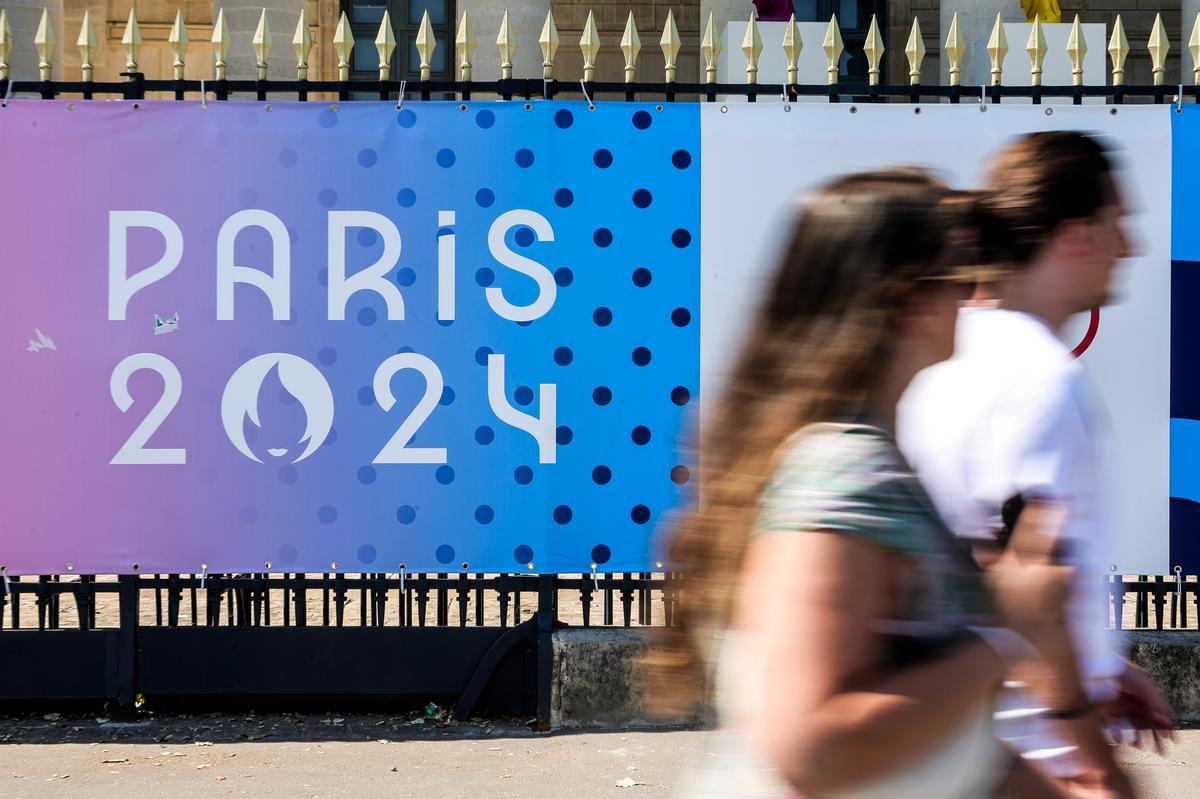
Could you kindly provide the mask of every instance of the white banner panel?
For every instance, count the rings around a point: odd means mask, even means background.
[[[1039,130],[1078,129],[1101,135],[1119,163],[1119,180],[1133,212],[1127,224],[1138,254],[1126,263],[1121,279],[1121,304],[1103,311],[1097,337],[1083,357],[1102,392],[1115,428],[1116,569],[1125,573],[1167,573],[1169,540],[1171,108],[1167,107],[1032,107],[924,105],[796,105],[736,103],[704,105],[701,112],[702,176],[701,396],[707,407],[718,397],[773,262],[787,224],[787,201],[845,172],[902,164],[928,167],[958,188],[976,186],[989,159],[1017,134]],[[1070,333],[1075,343],[1086,328],[1085,318]]]

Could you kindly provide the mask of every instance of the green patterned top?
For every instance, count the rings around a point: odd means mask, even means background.
[[[763,495],[756,533],[821,531],[851,534],[887,551],[905,555],[913,565],[912,578],[903,588],[906,606],[893,621],[902,622],[912,636],[938,638],[951,635],[965,625],[990,623],[989,601],[979,571],[941,518],[889,434],[880,428],[861,424],[814,424],[797,433],[783,447],[775,471]]]

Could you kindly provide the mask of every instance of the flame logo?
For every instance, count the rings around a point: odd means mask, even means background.
[[[297,356],[285,353],[267,353],[250,359],[235,371],[226,385],[221,402],[221,417],[227,437],[243,455],[257,462],[263,462],[251,449],[244,432],[244,422],[247,418],[257,427],[262,427],[259,419],[258,398],[264,381],[272,369],[276,370],[282,387],[294,396],[305,411],[307,422],[300,443],[307,442],[307,446],[293,462],[298,462],[308,457],[324,442],[332,427],[334,402],[330,387],[321,372],[309,362]],[[284,454],[286,450],[278,453],[271,449],[271,455]]]

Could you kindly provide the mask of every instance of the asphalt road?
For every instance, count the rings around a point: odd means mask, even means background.
[[[433,717],[368,715],[276,715],[266,716],[188,715],[129,722],[97,721],[95,717],[0,718],[0,792],[14,799],[162,797],[166,799],[238,796],[297,799],[376,796],[460,799],[464,797],[554,799],[565,796],[645,798],[668,797],[681,770],[704,753],[707,736],[703,731],[681,730],[536,734],[520,724],[447,724]],[[1186,799],[1200,796],[1200,730],[1185,730],[1167,759],[1130,750],[1121,753],[1147,799]]]

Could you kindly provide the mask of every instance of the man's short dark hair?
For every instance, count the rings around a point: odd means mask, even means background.
[[[1117,201],[1111,161],[1102,145],[1092,136],[1072,131],[1053,131],[1027,134],[999,154],[988,171],[985,206],[1001,219],[1009,229],[1011,258],[1015,266],[1024,266],[1032,262],[1062,221],[1092,217],[1102,208]]]

